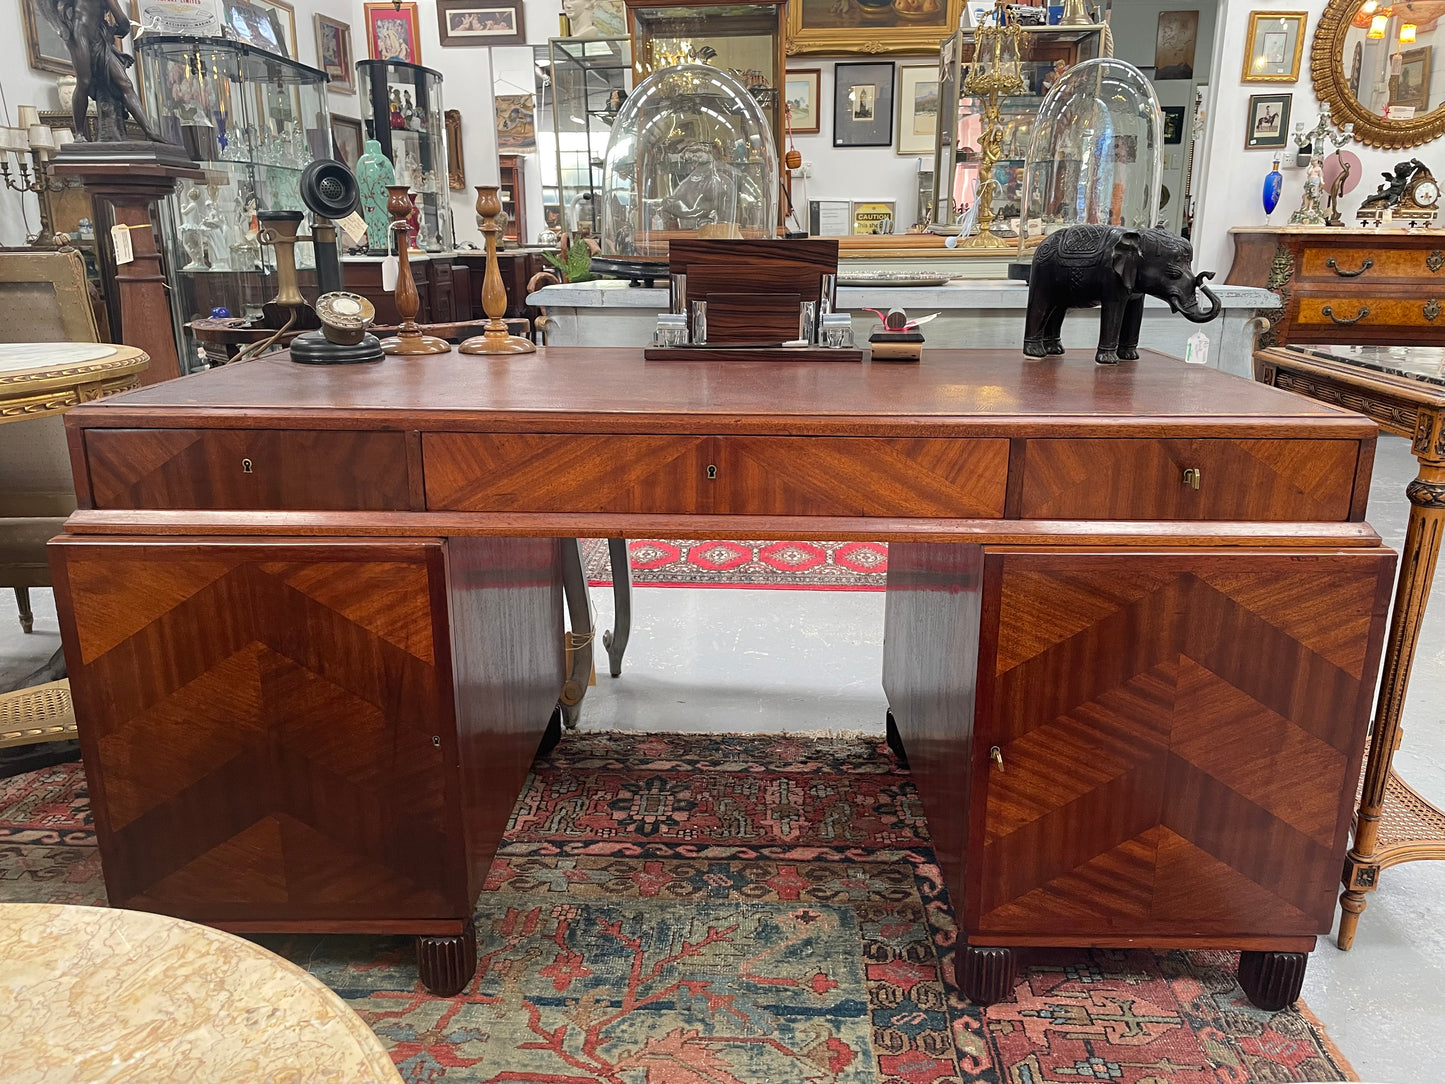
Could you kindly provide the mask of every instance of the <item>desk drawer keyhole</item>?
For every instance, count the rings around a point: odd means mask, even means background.
[[[706,466],[706,475],[709,480],[713,480],[717,478],[718,469],[716,465],[710,464]]]
[[[251,458],[243,458],[241,462],[241,466],[243,474],[253,474],[253,464]]]
[[[1197,491],[1200,489],[1202,480],[1202,469],[1198,468],[1188,468],[1183,471],[1183,484],[1188,486]]]

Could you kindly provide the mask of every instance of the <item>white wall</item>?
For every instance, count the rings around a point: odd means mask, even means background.
[[[1222,279],[1233,260],[1233,246],[1226,231],[1233,225],[1264,225],[1266,221],[1261,198],[1263,181],[1277,151],[1244,149],[1248,102],[1251,94],[1292,92],[1291,126],[1300,119],[1313,128],[1320,111],[1309,74],[1310,50],[1325,0],[1220,0],[1219,25],[1224,29],[1217,37],[1213,69],[1220,74],[1214,82],[1208,126],[1209,155],[1206,164],[1206,185],[1196,231],[1196,267],[1216,269]],[[1240,82],[1250,10],[1309,12],[1300,79],[1295,85]],[[1430,163],[1438,158],[1440,140],[1412,149],[1382,150],[1352,143],[1349,148],[1361,158],[1364,176],[1353,192],[1342,199],[1342,213],[1349,222],[1362,199],[1375,191],[1381,174],[1398,162],[1415,156]],[[1305,171],[1293,166],[1293,154],[1281,160],[1285,188],[1279,205],[1270,219],[1275,224],[1285,223],[1299,203]]]

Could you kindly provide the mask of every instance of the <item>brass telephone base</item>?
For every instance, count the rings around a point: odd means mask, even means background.
[[[487,330],[481,335],[470,337],[459,345],[457,349],[460,353],[476,355],[498,355],[535,353],[536,345],[525,338],[508,334],[504,327],[496,330]]]
[[[381,348],[386,355],[407,356],[432,355],[450,352],[452,348],[451,344],[442,339],[432,336],[416,334],[391,336],[381,340]]]

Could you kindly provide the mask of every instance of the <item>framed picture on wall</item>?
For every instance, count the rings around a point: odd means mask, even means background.
[[[26,41],[29,66],[34,70],[62,74],[74,74],[68,48],[59,33],[37,8],[37,0],[19,0]]]
[[[1287,144],[1292,98],[1292,94],[1252,95],[1249,100],[1246,133],[1246,149],[1284,149]]]
[[[318,67],[331,78],[327,90],[348,93],[355,93],[354,68],[350,25],[317,13],[314,20]]]
[[[330,117],[333,143],[333,157],[353,169],[364,148],[364,133],[361,121],[355,118],[337,115],[333,113]]]
[[[437,10],[440,44],[445,47],[462,46],[489,46],[523,44],[525,40],[522,0],[437,0]]]
[[[820,112],[819,108],[821,77],[821,69],[788,69],[785,74],[785,106],[790,130],[796,134],[818,133],[820,129]]]
[[[898,118],[897,153],[901,155],[932,155],[935,149],[939,110],[939,73],[936,65],[900,66],[898,74]]]
[[[223,17],[226,27],[236,39],[246,44],[289,58],[295,58],[294,12],[288,5],[283,8],[267,3],[263,0],[224,0]],[[287,15],[289,15],[289,35],[288,30]]]
[[[1192,79],[1193,75],[1199,18],[1199,11],[1163,11],[1157,16],[1155,67],[1155,80]]]
[[[894,62],[872,62],[868,63],[840,63],[835,66],[835,81],[833,131],[833,147],[887,147],[893,144],[893,80]]]
[[[1400,71],[1390,97],[1391,107],[1413,107],[1419,116],[1429,111],[1432,48],[1427,46],[1402,51]]]
[[[1299,78],[1307,17],[1307,12],[1267,12],[1255,11],[1250,13],[1241,81],[1295,83]]]
[[[841,3],[836,0],[792,0],[787,5],[787,40],[790,53],[852,56],[885,53],[924,55],[937,53],[939,42],[959,26],[964,0],[893,0],[884,4],[874,0]]]
[[[1163,141],[1165,145],[1182,143],[1185,122],[1186,108],[1182,106],[1168,106],[1162,107],[1163,121]]]
[[[367,0],[364,9],[366,22],[369,58],[376,60],[395,60],[415,64],[421,64],[420,36],[416,0],[404,0],[399,8],[389,0]]]

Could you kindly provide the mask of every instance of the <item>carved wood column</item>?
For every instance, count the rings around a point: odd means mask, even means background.
[[[115,340],[143,350],[151,359],[151,366],[142,376],[142,384],[153,384],[182,374],[166,279],[152,224],[152,204],[173,193],[178,179],[203,179],[204,171],[166,144],[130,144],[70,144],[54,161],[52,168],[57,177],[78,177],[90,195],[112,205],[116,226],[128,226],[135,260],[117,268],[115,278],[119,300],[119,326],[111,329]],[[103,251],[109,251],[108,238],[102,239]],[[122,148],[132,151],[129,156],[116,151]]]

